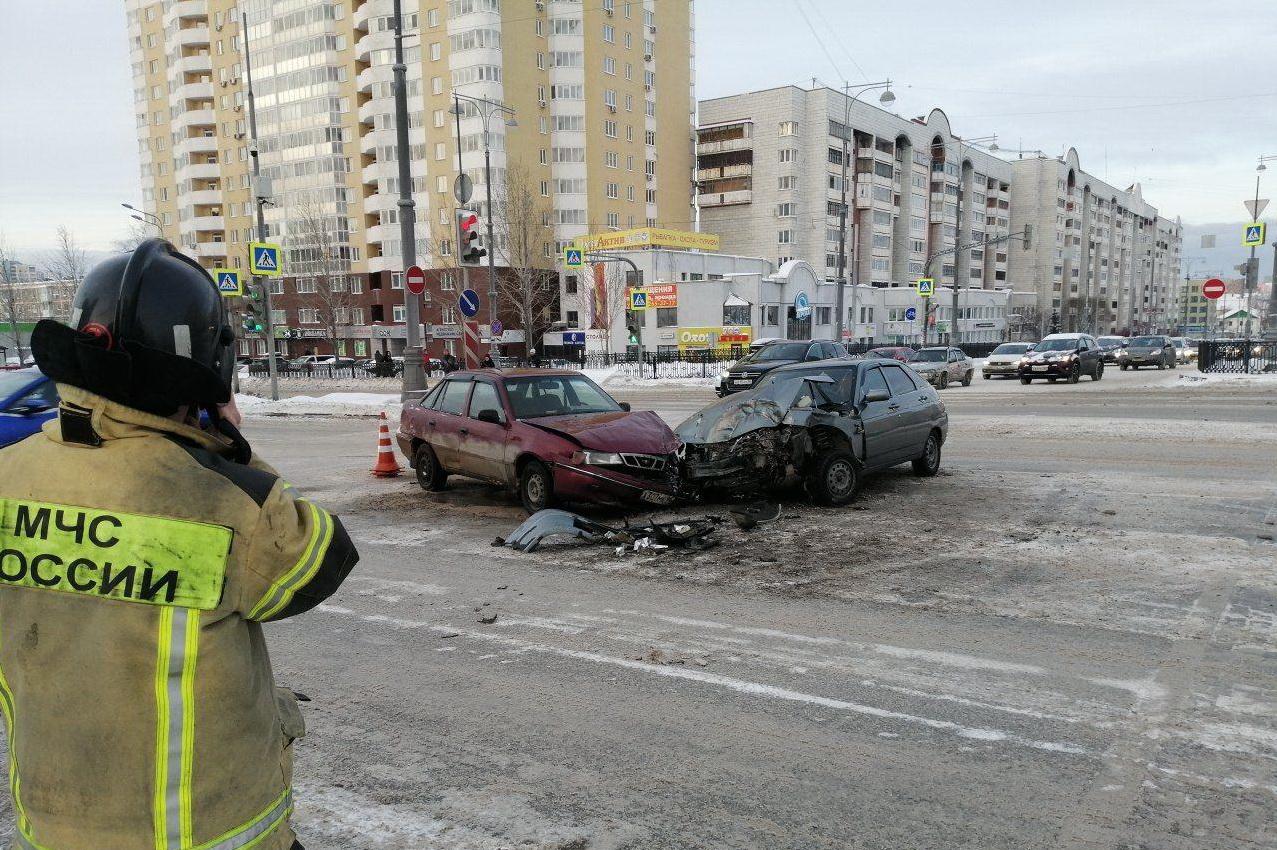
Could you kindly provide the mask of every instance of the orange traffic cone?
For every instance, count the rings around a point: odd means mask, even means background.
[[[395,477],[399,475],[401,468],[394,455],[386,414],[383,410],[380,415],[380,421],[378,441],[378,451],[376,461],[371,471],[375,477]]]

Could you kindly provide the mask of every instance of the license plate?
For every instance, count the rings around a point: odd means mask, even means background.
[[[641,495],[641,501],[659,505],[668,505],[674,502],[674,497],[671,495],[654,491],[644,491]]]
[[[1037,365],[1032,367],[1032,371],[1038,371],[1040,372],[1047,371],[1049,367],[1044,365]]]
[[[747,379],[735,379],[728,382],[734,386],[749,386],[751,382]]]

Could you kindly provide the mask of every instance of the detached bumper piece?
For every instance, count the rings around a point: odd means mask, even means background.
[[[549,538],[579,539],[587,543],[616,545],[619,553],[632,546],[635,551],[668,549],[697,550],[710,548],[719,542],[713,534],[722,520],[718,517],[680,519],[666,522],[652,522],[636,525],[610,526],[567,511],[556,509],[545,509],[529,517],[506,538],[495,538],[493,546],[507,546],[521,552],[534,552]]]

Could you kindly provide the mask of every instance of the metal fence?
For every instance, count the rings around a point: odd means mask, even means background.
[[[1277,372],[1277,340],[1226,339],[1220,340],[1201,341],[1198,345],[1198,369],[1204,373],[1248,373],[1253,374]]]

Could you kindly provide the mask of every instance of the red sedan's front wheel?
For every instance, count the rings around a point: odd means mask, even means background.
[[[519,478],[519,495],[524,508],[530,513],[534,513],[554,505],[555,499],[553,491],[553,478],[548,466],[537,460],[531,460],[524,465]]]

